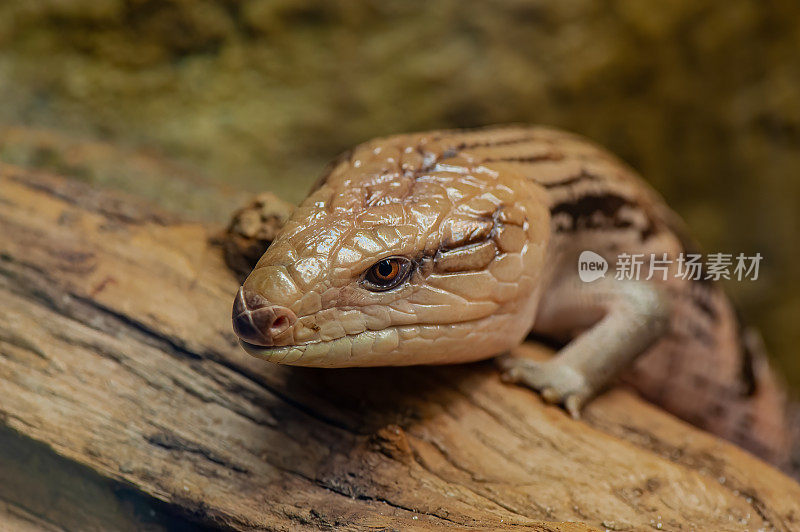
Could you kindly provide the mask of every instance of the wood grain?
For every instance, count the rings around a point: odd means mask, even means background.
[[[577,530],[698,530],[800,529],[800,485],[744,452],[669,416],[623,389],[609,392],[589,406],[584,420],[574,421],[557,408],[543,405],[533,392],[501,383],[491,363],[444,367],[332,370],[278,367],[249,357],[238,348],[230,328],[230,306],[238,283],[210,238],[216,229],[180,221],[139,204],[59,178],[0,165],[0,449],[11,446],[37,453],[33,464],[49,460],[47,469],[28,478],[0,460],[0,520],[13,507],[56,528],[78,528],[68,508],[79,508],[92,528],[138,529],[147,514],[151,527],[177,528],[180,523],[237,530],[356,529],[426,529],[444,525],[458,529]],[[540,356],[541,348],[529,344],[519,349],[521,356]],[[83,479],[81,492],[63,479]]]

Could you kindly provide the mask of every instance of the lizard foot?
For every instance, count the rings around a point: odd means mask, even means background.
[[[501,369],[501,379],[506,382],[523,384],[539,392],[545,401],[552,404],[562,404],[573,418],[579,418],[580,409],[591,393],[585,378],[573,368],[556,360],[550,360],[541,362],[519,357],[505,356],[496,359]]]

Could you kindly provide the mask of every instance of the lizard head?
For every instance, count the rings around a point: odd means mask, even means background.
[[[549,231],[549,213],[539,190],[514,174],[471,162],[470,157],[430,135],[392,137],[363,144],[334,162],[307,199],[298,207],[244,283],[236,297],[233,312],[234,329],[249,354],[282,364],[332,367],[422,364],[460,362],[488,357],[512,347],[523,339],[532,324]]]

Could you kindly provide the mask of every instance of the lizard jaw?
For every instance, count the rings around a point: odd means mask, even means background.
[[[381,356],[395,351],[399,343],[399,336],[397,328],[390,327],[385,329],[376,331],[367,331],[330,340],[305,343],[296,345],[263,347],[239,340],[240,344],[248,354],[278,364],[317,367],[340,367],[382,365]]]
[[[436,324],[393,325],[381,330],[370,330],[333,339],[293,345],[264,347],[239,341],[248,354],[277,364],[287,365],[330,368],[464,363],[491,357],[521,342],[527,331],[527,325],[517,320],[506,321],[500,316],[492,316],[452,323]],[[431,353],[438,355],[431,359]]]

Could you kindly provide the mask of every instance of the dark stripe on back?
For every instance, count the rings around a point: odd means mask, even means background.
[[[529,134],[522,137],[520,137],[502,140],[492,141],[478,141],[470,143],[464,142],[456,145],[455,148],[459,151],[476,148],[490,147],[505,146],[536,141],[537,139]]]
[[[585,181],[599,181],[603,180],[597,175],[589,172],[584,169],[578,175],[559,181],[548,183],[543,183],[539,182],[545,189],[551,189],[573,185]]]
[[[634,226],[632,221],[620,217],[620,210],[625,207],[644,213],[648,223],[639,229],[641,240],[645,240],[655,233],[655,223],[649,214],[643,210],[639,205],[628,199],[619,195],[611,193],[601,193],[599,194],[586,194],[572,201],[560,202],[551,207],[551,214],[555,223],[557,216],[564,214],[569,217],[569,224],[555,227],[555,232],[575,232],[583,230],[610,229],[628,229]]]
[[[740,355],[741,359],[741,377],[743,385],[743,395],[747,396],[751,396],[755,394],[757,390],[757,381],[755,373],[755,358],[765,354],[756,352],[757,347],[757,340],[753,337],[759,333],[750,330],[745,324],[739,309],[732,304],[738,329],[738,338],[741,351]]]
[[[544,154],[528,156],[491,157],[483,159],[483,163],[499,162],[522,163],[533,163],[547,161],[556,161],[563,160],[564,158],[563,154],[554,152]]]

